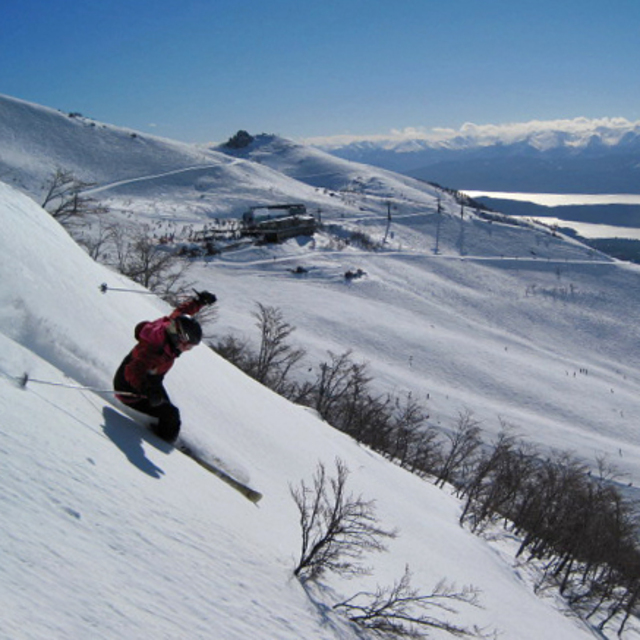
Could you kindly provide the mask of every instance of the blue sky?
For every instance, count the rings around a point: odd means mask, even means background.
[[[8,0],[0,5],[0,93],[69,112],[78,112],[98,120],[189,142],[224,141],[240,128],[253,133],[274,133],[297,139],[337,135],[377,135],[405,129],[460,128],[464,123],[489,124],[584,117],[620,117],[640,121],[640,0],[628,0],[324,0]]]

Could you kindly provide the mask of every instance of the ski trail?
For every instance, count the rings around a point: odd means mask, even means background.
[[[139,183],[148,182],[172,176],[189,173],[190,172],[217,169],[222,163],[229,167],[246,161],[239,159],[233,159],[227,163],[221,162],[215,164],[199,165],[177,169],[157,174],[153,174],[126,179],[87,189],[82,192],[88,195],[92,195],[104,192],[117,187]]]

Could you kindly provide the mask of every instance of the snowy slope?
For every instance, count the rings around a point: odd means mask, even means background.
[[[306,244],[291,241],[280,247],[231,253],[194,268],[199,283],[217,291],[223,301],[216,333],[232,333],[255,341],[257,336],[252,315],[256,301],[278,307],[297,329],[291,341],[309,351],[308,363],[326,361],[328,349],[337,354],[351,348],[357,360],[367,362],[380,388],[399,394],[409,390],[427,402],[432,424],[451,429],[458,414],[469,409],[482,423],[487,439],[498,432],[505,420],[519,435],[541,447],[570,451],[592,464],[601,455],[620,470],[623,482],[640,482],[640,451],[637,435],[639,382],[637,363],[640,292],[638,267],[613,261],[580,245],[546,232],[479,220],[470,215],[462,222],[446,215],[440,224],[440,253],[434,254],[435,216],[407,217],[392,224],[393,238],[386,251],[368,252],[349,247],[337,250],[321,236]],[[380,238],[384,233],[384,221],[371,219],[358,225]],[[349,283],[343,279],[345,271],[363,269],[367,277]],[[299,265],[309,271],[304,277],[290,273]]]
[[[0,99],[1,161],[16,171],[15,156],[22,150],[25,167],[43,163],[53,167],[52,155],[70,162],[84,153],[91,157],[84,169],[102,173],[103,184],[92,192],[130,220],[206,221],[215,213],[231,217],[253,204],[283,201],[304,202],[321,210],[322,220],[343,236],[357,230],[380,242],[387,236],[383,251],[370,252],[337,241],[335,235],[319,234],[310,242],[291,241],[280,247],[244,249],[196,266],[192,273],[199,284],[217,292],[223,301],[217,333],[239,332],[250,338],[255,331],[252,313],[256,302],[278,306],[297,329],[295,337],[310,353],[310,365],[325,358],[327,349],[337,352],[352,349],[356,358],[369,362],[377,382],[385,389],[428,397],[432,423],[448,428],[461,410],[472,410],[489,435],[498,431],[501,418],[509,422],[520,435],[542,446],[572,450],[589,462],[603,454],[637,484],[640,472],[637,435],[638,359],[638,268],[620,263],[538,225],[516,226],[486,219],[457,204],[450,194],[397,174],[341,160],[314,149],[273,136],[258,135],[251,145],[231,155],[158,139],[139,158],[133,151],[131,133],[105,125],[94,126],[51,110],[6,97]],[[368,276],[348,287],[343,277],[346,270],[361,268]],[[290,271],[301,264],[310,270],[304,279],[292,277]],[[196,159],[217,165],[193,168]],[[40,131],[36,145],[32,130]],[[125,166],[129,177],[120,181]]]
[[[167,172],[181,168],[217,164],[225,159],[218,154],[205,152],[193,146],[139,133],[135,131],[98,122],[77,114],[65,114],[50,108],[33,104],[0,94],[0,138],[3,148],[0,160],[4,181],[12,183],[31,192],[59,166],[71,171],[82,180],[99,184]]]
[[[344,161],[326,153],[273,136],[259,136],[250,149],[234,154],[224,147],[216,149],[173,141],[95,121],[79,115],[70,115],[0,94],[0,173],[4,182],[12,184],[41,202],[45,185],[58,167],[70,172],[77,178],[96,185],[89,193],[111,209],[114,214],[203,222],[216,217],[237,217],[252,205],[304,202],[312,213],[321,212],[327,219],[363,213],[379,215],[386,212],[388,199],[398,200],[395,205],[435,209],[437,196],[432,186],[384,170]]]
[[[98,122],[79,115],[70,115],[0,94],[0,174],[5,182],[13,185],[41,201],[45,186],[58,167],[70,172],[77,178],[97,186],[90,193],[116,212],[120,211],[163,216],[180,215],[187,220],[220,216],[239,215],[251,204],[306,201],[316,202],[317,206],[341,210],[341,205],[315,189],[258,164],[245,162],[206,148],[173,141]]]
[[[397,579],[409,562],[416,585],[427,591],[443,578],[481,588],[483,609],[462,610],[454,621],[498,630],[502,637],[521,640],[593,638],[581,622],[563,614],[552,597],[535,597],[528,574],[510,563],[508,541],[492,545],[457,526],[459,506],[454,498],[366,451],[304,410],[283,400],[248,379],[203,346],[186,355],[169,375],[168,390],[182,408],[186,434],[243,471],[266,496],[258,509],[180,454],[168,449],[115,409],[105,394],[29,382],[25,390],[15,380],[26,371],[34,379],[107,388],[116,365],[132,344],[131,330],[138,320],[158,316],[167,308],[152,297],[99,292],[98,284],[133,285],[91,261],[41,209],[14,189],[0,184],[0,220],[3,230],[0,269],[0,409],[0,471],[2,479],[0,537],[0,593],[3,603],[0,638],[210,638],[222,640],[354,639],[363,637],[328,608],[336,598]],[[381,524],[401,531],[387,553],[373,558],[374,576],[349,582],[331,580],[330,589],[305,591],[290,575],[299,545],[297,517],[288,486],[310,477],[319,459],[330,465],[339,455],[351,470],[350,487],[375,501]]]
[[[420,181],[372,166],[348,161],[309,146],[297,143],[277,136],[263,134],[255,137],[251,144],[241,149],[232,149],[225,145],[220,145],[212,150],[227,154],[233,157],[246,159],[269,167],[299,181],[316,187],[338,191],[342,190],[356,194],[365,194],[372,198],[392,198],[400,196],[426,204],[432,204],[437,195],[432,187]]]
[[[9,563],[0,563],[0,591],[10,613],[0,623],[0,636],[15,637],[82,637],[91,637],[298,638],[358,638],[325,607],[340,597],[399,578],[408,561],[417,587],[428,590],[441,578],[480,587],[485,610],[463,611],[461,621],[499,629],[507,639],[587,637],[580,625],[557,614],[552,601],[535,599],[526,567],[513,568],[507,540],[491,547],[457,527],[458,504],[429,485],[384,462],[252,382],[203,347],[189,354],[172,370],[167,387],[181,407],[189,438],[216,455],[267,495],[259,511],[178,454],[169,453],[126,418],[108,409],[110,396],[34,384],[20,390],[15,379],[26,371],[34,378],[109,388],[112,372],[131,346],[134,323],[164,313],[166,305],[147,296],[98,292],[100,282],[131,287],[131,283],[91,262],[35,204],[1,184],[0,215],[3,226],[0,269],[1,409],[0,469],[3,477],[1,544]],[[484,219],[431,186],[265,135],[241,158],[158,139],[142,141],[128,132],[0,96],[0,158],[3,179],[38,198],[40,180],[59,163],[100,184],[93,193],[126,219],[188,221],[236,215],[252,204],[291,201],[318,208],[334,232],[274,247],[250,247],[195,264],[191,277],[220,297],[216,337],[231,332],[255,340],[255,302],[277,306],[297,329],[292,340],[307,349],[309,367],[348,348],[369,365],[377,388],[401,394],[409,390],[426,402],[432,424],[448,430],[465,408],[481,421],[488,441],[505,419],[527,442],[573,452],[590,462],[603,455],[621,470],[624,482],[640,483],[640,449],[637,436],[639,268],[615,261],[538,225],[518,226]],[[347,460],[355,490],[377,500],[382,524],[402,529],[389,554],[373,559],[375,575],[367,581],[329,584],[338,593],[305,593],[290,575],[299,545],[296,514],[288,485],[311,477],[318,458],[331,465],[336,454]],[[338,240],[354,230],[388,243],[375,253]],[[346,269],[365,270],[366,277],[347,284]],[[25,606],[26,593],[37,593],[38,615]],[[309,270],[305,277],[290,273],[300,264]]]

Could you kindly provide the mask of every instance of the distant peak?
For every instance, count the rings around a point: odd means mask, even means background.
[[[230,149],[241,149],[245,148],[250,145],[254,142],[255,138],[246,131],[244,130],[239,130],[236,134],[229,139],[223,146],[224,146]]]

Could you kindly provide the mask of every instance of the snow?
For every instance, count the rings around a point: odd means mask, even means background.
[[[0,599],[0,638],[209,638],[224,640],[347,640],[365,637],[330,607],[358,591],[394,583],[409,564],[413,586],[428,592],[441,580],[478,587],[482,609],[461,607],[454,623],[479,626],[511,640],[594,638],[593,630],[568,612],[553,592],[534,594],[535,570],[514,560],[514,541],[503,534],[492,539],[476,536],[458,524],[459,500],[369,451],[303,409],[262,388],[203,345],[183,356],[166,379],[167,389],[182,411],[184,434],[265,495],[258,508],[184,456],[165,445],[120,410],[108,392],[115,369],[132,346],[135,323],[167,313],[168,305],[152,296],[100,290],[98,285],[142,289],[92,260],[30,197],[0,182],[0,412],[0,511]],[[431,424],[450,429],[459,410],[471,409],[491,440],[503,419],[536,445],[571,451],[591,462],[600,454],[616,463],[628,482],[639,482],[638,409],[638,267],[611,260],[538,225],[524,227],[488,222],[468,212],[461,221],[458,205],[427,185],[364,166],[332,160],[289,144],[261,151],[261,162],[209,152],[196,172],[192,156],[166,161],[176,148],[158,139],[148,157],[126,167],[131,134],[103,127],[113,146],[83,168],[103,197],[141,216],[205,221],[214,209],[230,216],[249,203],[316,201],[330,221],[383,238],[388,197],[396,204],[390,240],[383,251],[367,252],[352,246],[338,246],[327,234],[274,247],[248,248],[194,265],[193,279],[218,295],[219,317],[211,331],[216,338],[230,332],[255,339],[255,302],[277,306],[297,329],[292,340],[307,350],[310,365],[350,348],[357,359],[368,363],[377,385],[396,393],[413,392],[427,402]],[[349,488],[374,501],[381,526],[400,530],[387,552],[367,558],[373,574],[348,581],[331,577],[320,587],[303,587],[292,575],[300,544],[299,518],[289,488],[311,479],[319,460],[331,469],[337,456],[350,468]],[[40,145],[19,154],[21,132],[44,117],[62,142],[54,154],[73,158],[76,144],[64,116],[5,98],[0,104],[22,114],[13,121],[14,143],[0,158],[24,192],[55,163]],[[362,185],[345,196],[328,195],[339,186],[339,171],[344,183]],[[366,276],[348,284],[342,275],[348,268],[365,270]],[[208,186],[199,192],[188,181],[201,169]],[[299,263],[310,269],[305,277],[290,273]],[[91,387],[96,391],[43,384],[36,381]],[[444,216],[433,211],[438,197],[443,197]],[[82,137],[102,128],[82,125]],[[25,372],[31,377],[25,388],[18,383]],[[317,178],[324,170],[332,182]]]

